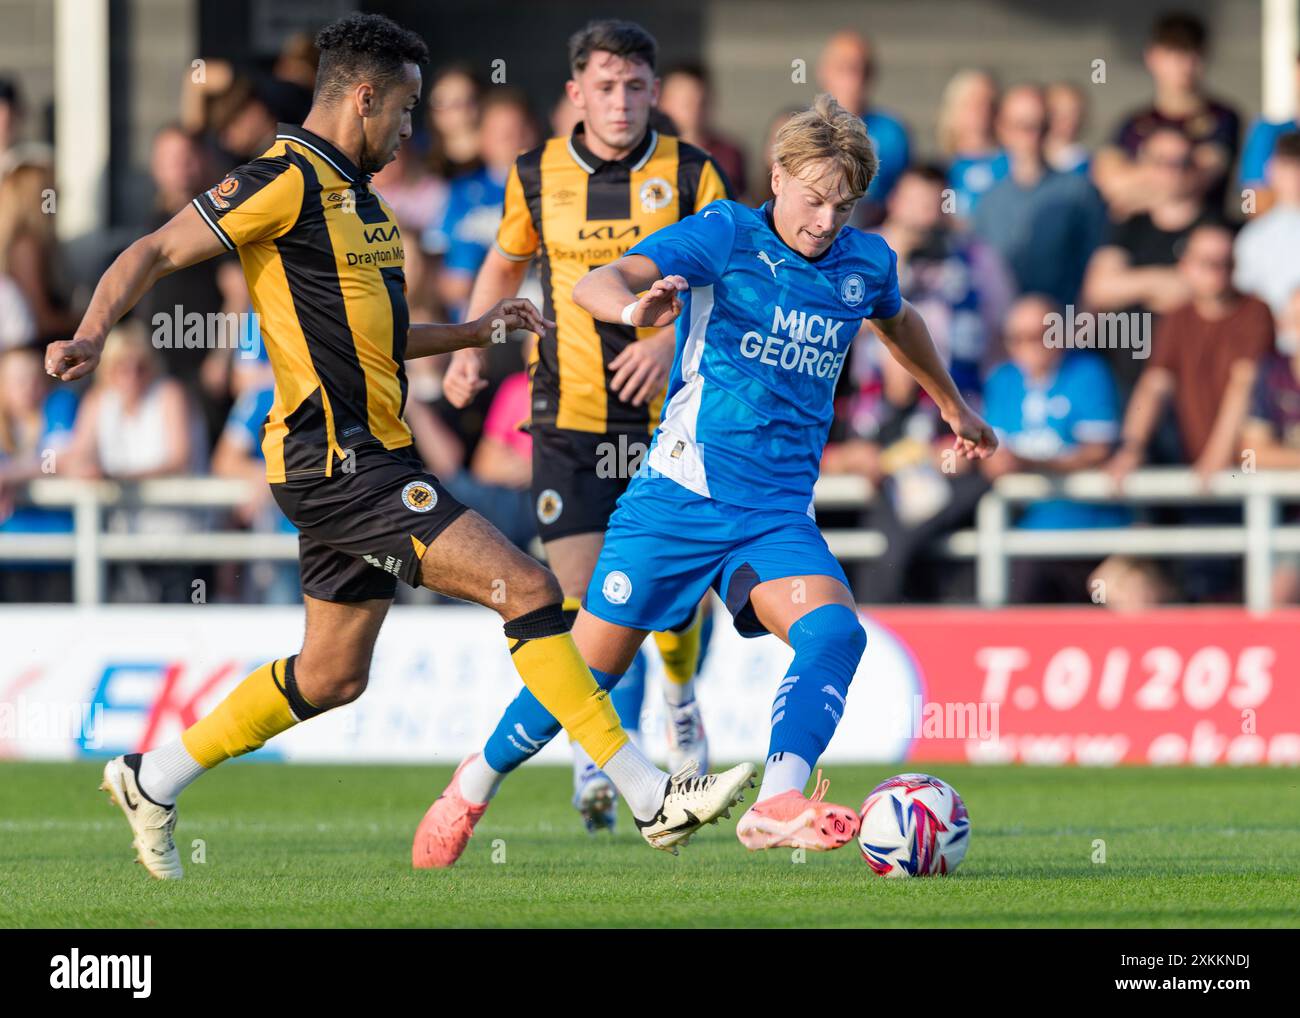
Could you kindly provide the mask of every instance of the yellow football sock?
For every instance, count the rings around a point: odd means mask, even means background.
[[[181,736],[186,750],[203,768],[210,768],[225,760],[260,748],[266,741],[321,710],[302,698],[292,679],[293,657],[262,665],[248,676],[223,699],[212,712],[188,728]],[[290,707],[291,694],[295,700],[299,716]]]
[[[653,638],[662,658],[667,678],[679,686],[691,681],[695,674],[699,659],[703,618],[703,607],[697,607],[692,623],[685,630],[654,632]]]
[[[598,766],[602,766],[629,740],[606,693],[597,685],[567,629],[560,605],[551,605],[506,623],[505,630],[513,663],[526,686],[543,706],[558,720],[569,736],[581,746]]]

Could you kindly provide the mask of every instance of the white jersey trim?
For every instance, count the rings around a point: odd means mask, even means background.
[[[665,409],[656,442],[647,459],[650,467],[703,497],[710,497],[702,446],[698,440],[698,422],[705,380],[699,371],[707,341],[707,332],[714,305],[713,285],[695,287],[690,290],[690,326],[683,350],[682,365],[683,384]]]

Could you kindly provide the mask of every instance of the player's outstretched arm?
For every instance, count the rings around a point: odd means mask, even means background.
[[[134,242],[116,259],[101,278],[73,339],[53,342],[46,348],[45,367],[49,374],[63,381],[72,381],[92,372],[97,365],[104,341],[109,331],[143,296],[156,281],[170,273],[221,254],[226,248],[192,205],[188,205],[162,227]]]
[[[952,429],[955,435],[954,448],[968,459],[983,459],[991,456],[998,446],[997,439],[988,424],[966,404],[941,359],[922,317],[910,303],[904,300],[900,311],[891,318],[872,320],[886,346],[897,362],[906,368],[937,404],[944,420]]]
[[[544,318],[532,302],[525,298],[510,297],[499,301],[477,318],[463,323],[426,323],[409,326],[406,355],[407,360],[461,350],[482,348],[492,341],[501,342],[514,330],[523,329],[538,333],[554,327],[554,323]]]
[[[690,288],[686,279],[679,275],[660,277],[660,271],[651,259],[642,255],[628,255],[608,265],[593,270],[580,280],[573,290],[573,300],[599,320],[642,327],[663,327],[673,322],[681,311],[681,304],[677,294]]]

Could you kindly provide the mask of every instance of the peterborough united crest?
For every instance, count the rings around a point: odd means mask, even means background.
[[[431,485],[424,481],[418,480],[407,483],[402,491],[401,496],[404,505],[413,512],[424,513],[433,509],[437,503],[437,494]]]
[[[865,284],[863,279],[858,273],[851,273],[843,279],[841,286],[841,295],[844,303],[850,306],[855,306],[861,303],[865,295]]]
[[[616,570],[607,574],[602,585],[602,594],[609,603],[618,605],[625,604],[630,598],[632,591],[632,584],[630,579],[624,572]]]

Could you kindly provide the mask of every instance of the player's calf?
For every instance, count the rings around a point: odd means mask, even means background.
[[[801,616],[789,627],[787,639],[796,654],[778,689],[772,706],[769,752],[759,797],[759,802],[791,790],[802,792],[813,766],[823,753],[844,713],[848,689],[866,645],[866,635],[855,611],[840,603],[824,604]]]

